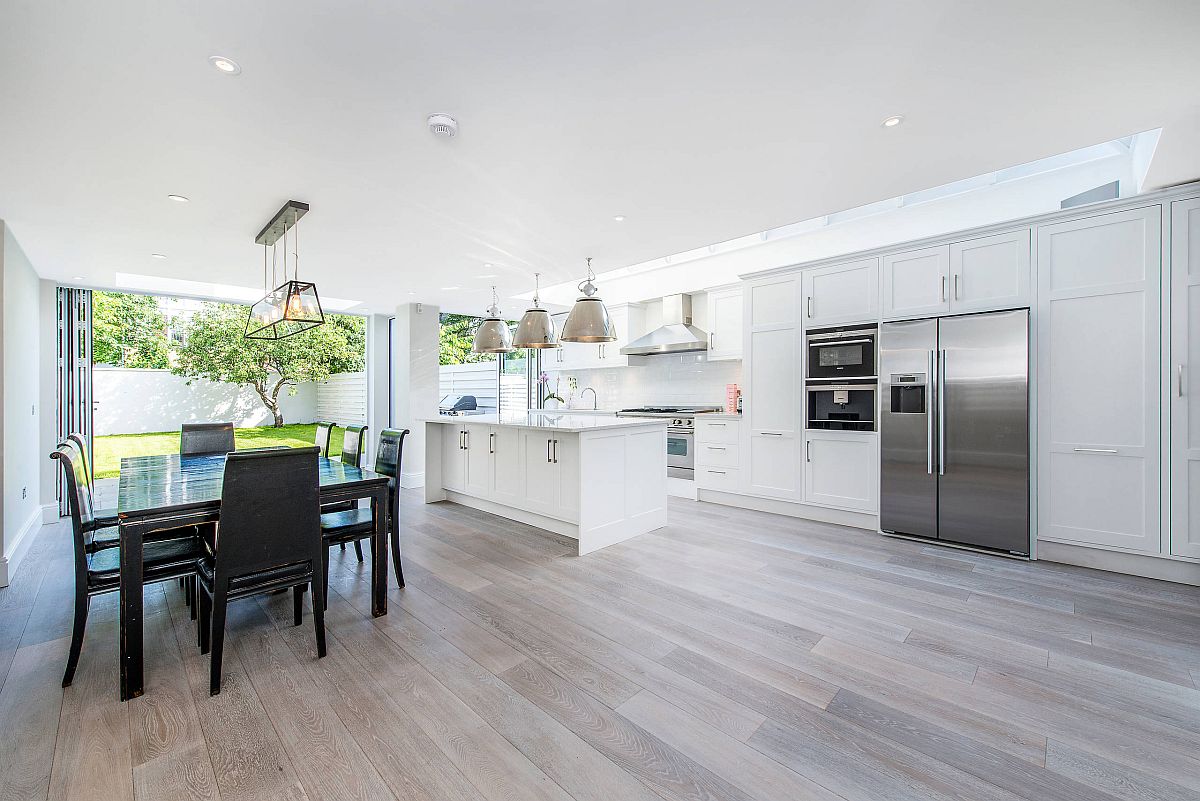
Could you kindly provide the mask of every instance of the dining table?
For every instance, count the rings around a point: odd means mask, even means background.
[[[124,458],[121,462],[117,505],[120,543],[120,700],[127,700],[143,695],[143,542],[155,532],[202,524],[219,523],[225,460],[224,453],[200,455],[159,455]],[[387,613],[387,591],[389,478],[376,472],[317,455],[321,505],[369,499],[374,521],[372,567],[372,614],[377,617]]]

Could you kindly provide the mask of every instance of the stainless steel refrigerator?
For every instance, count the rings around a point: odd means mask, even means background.
[[[1022,555],[1029,554],[1029,323],[1027,310],[884,323],[880,330],[881,432],[880,526],[884,532],[916,536]]]

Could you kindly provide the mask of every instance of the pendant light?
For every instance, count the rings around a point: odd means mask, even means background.
[[[604,303],[596,294],[597,290],[594,284],[595,275],[591,266],[592,258],[587,258],[587,279],[578,286],[582,296],[578,298],[563,327],[561,340],[566,342],[597,343],[611,342],[617,339],[616,332]]]
[[[245,332],[246,339],[275,340],[286,338],[323,324],[325,320],[315,284],[298,280],[298,221],[309,209],[308,204],[289,200],[254,240],[264,247],[264,286],[265,296],[251,307]],[[281,238],[283,242],[283,283],[270,290],[275,281],[276,246]],[[293,229],[293,276],[288,280],[287,261],[287,232]],[[271,248],[270,269],[270,281],[267,277],[267,247]]]
[[[535,293],[532,307],[526,310],[517,327],[513,340],[514,347],[540,349],[561,347],[552,317],[547,310],[540,307],[539,293],[540,289],[540,273],[535,273]]]
[[[482,320],[477,329],[472,343],[472,353],[506,353],[515,351],[512,341],[512,336],[507,324],[501,317],[501,313],[498,304],[498,297],[495,286],[492,287],[493,300],[492,305],[488,308],[486,317]]]

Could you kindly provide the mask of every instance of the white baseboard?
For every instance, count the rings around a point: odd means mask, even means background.
[[[43,525],[47,525],[58,522],[60,518],[58,503],[52,503],[50,504],[44,504],[40,507],[41,511],[41,521]]]
[[[1037,552],[1038,560],[1049,561],[1173,582],[1200,586],[1200,563],[1175,560],[1040,540]]]
[[[8,586],[16,573],[22,561],[32,545],[34,539],[33,534],[42,526],[43,512],[43,507],[39,506],[31,514],[14,538],[11,544],[7,544],[6,551],[0,558],[0,587]]]
[[[827,523],[854,527],[878,532],[878,515],[853,511],[841,510],[801,503],[707,489],[698,489],[697,500]]]
[[[401,488],[420,488],[425,486],[425,472],[405,472],[401,471]]]

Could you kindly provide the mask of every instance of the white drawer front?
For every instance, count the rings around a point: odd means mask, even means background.
[[[730,467],[738,467],[738,446],[731,444],[719,444],[706,442],[697,445],[696,465],[701,466]]]
[[[739,470],[732,468],[728,468],[708,466],[700,466],[695,469],[695,482],[698,488],[709,489],[731,492],[740,492]]]
[[[731,419],[725,420],[705,420],[699,417],[696,422],[696,438],[699,443],[737,444],[739,440],[740,421]]]

